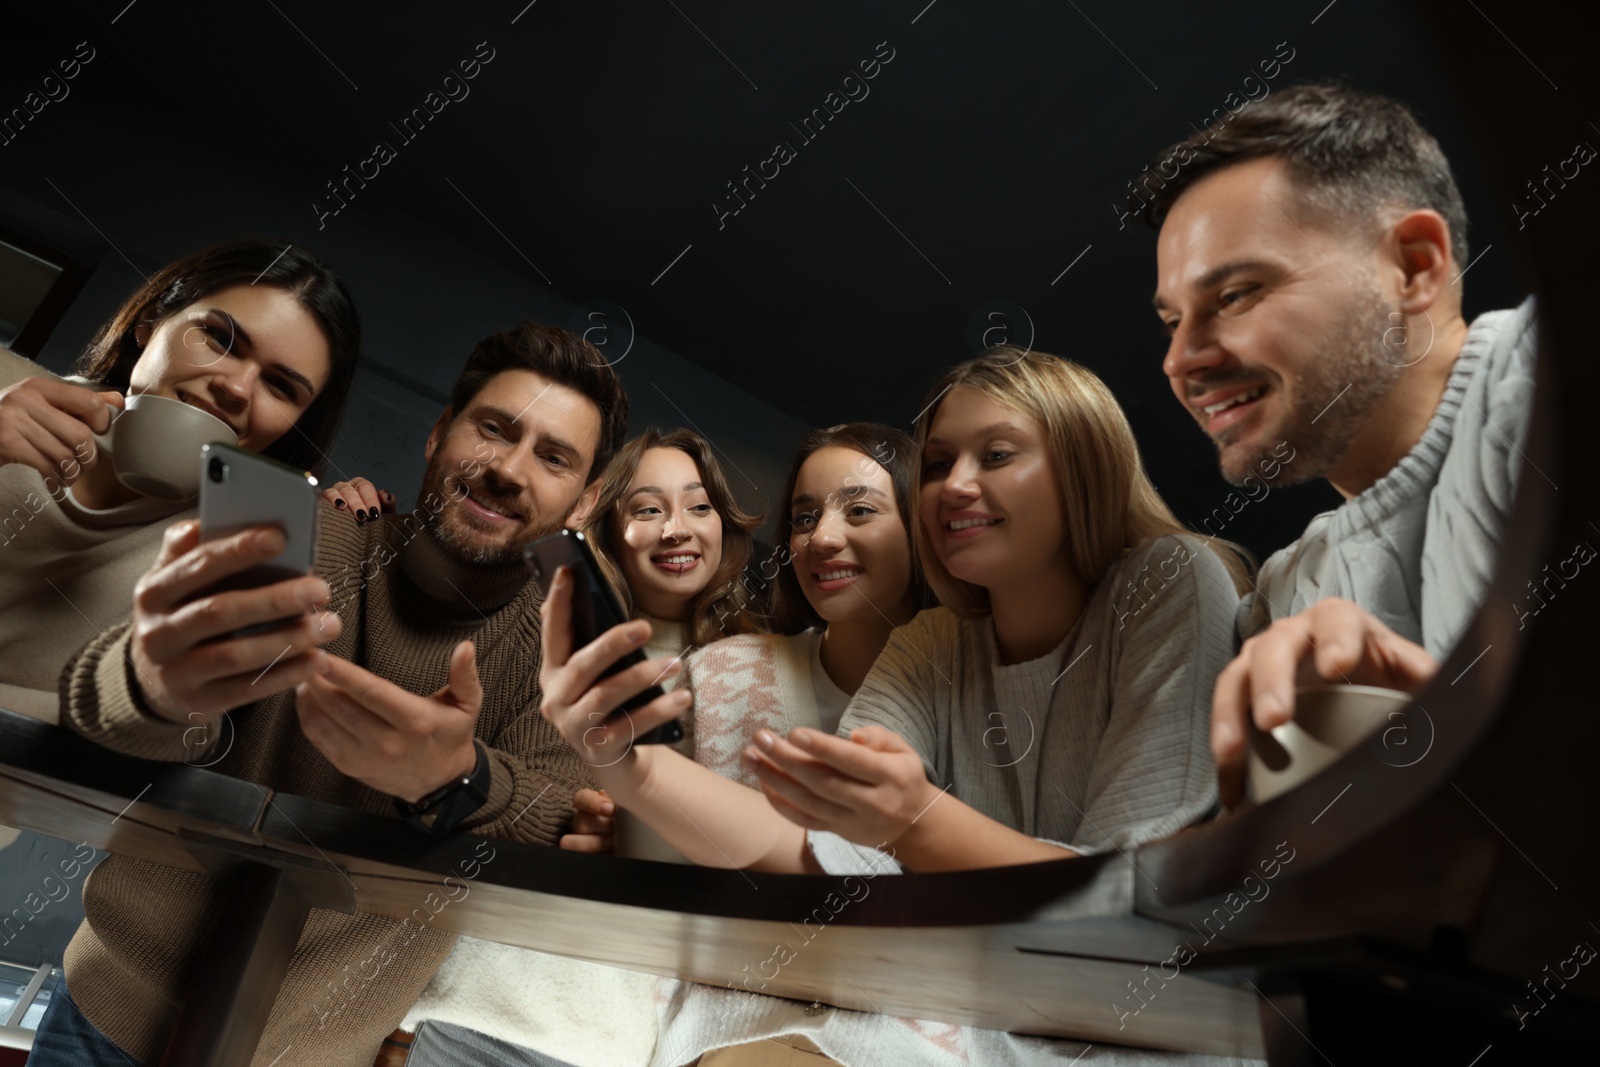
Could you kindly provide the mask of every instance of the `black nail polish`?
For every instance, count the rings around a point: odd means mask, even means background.
[[[366,513],[359,509],[354,512],[355,519],[358,524],[364,523],[366,518]]]
[[[369,509],[368,516],[371,519],[376,520],[380,515],[380,509],[376,507]]]
[[[343,499],[337,499],[333,502],[335,507],[341,509],[348,507],[346,503]]]

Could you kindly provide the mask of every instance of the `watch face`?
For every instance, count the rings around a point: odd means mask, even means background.
[[[449,832],[486,802],[489,783],[492,776],[486,750],[482,744],[475,741],[474,745],[477,755],[477,762],[472,774],[447,784],[422,799],[411,808],[411,818],[414,824],[434,832]]]

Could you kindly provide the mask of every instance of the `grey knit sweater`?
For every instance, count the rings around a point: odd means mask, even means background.
[[[874,722],[903,735],[922,756],[932,780],[972,807],[1008,826],[1084,853],[1127,847],[1174,832],[1204,817],[1216,801],[1215,773],[1207,742],[1213,679],[1233,654],[1233,624],[1238,598],[1226,569],[1197,539],[1164,537],[1140,546],[1118,561],[1097,584],[1076,624],[1054,651],[1029,663],[999,665],[991,620],[965,621],[943,608],[928,610],[894,633],[843,717],[839,733]],[[707,1050],[801,1032],[846,1067],[893,1062],[929,1067],[1062,1063],[1135,1065],[1232,1063],[1225,1059],[1013,1035],[997,1031],[834,1009],[809,1017],[797,1001],[679,982],[669,987],[654,1067],[679,1067]],[[827,833],[811,833],[811,849],[828,873],[878,875],[897,869],[892,859]]]
[[[1312,520],[1300,540],[1269,557],[1239,612],[1239,636],[1247,638],[1275,620],[1299,612],[1325,597],[1341,597],[1361,605],[1402,636],[1421,644],[1437,659],[1446,656],[1480,604],[1492,578],[1498,546],[1510,518],[1532,404],[1536,342],[1534,303],[1531,297],[1516,309],[1485,313],[1474,320],[1450,374],[1442,399],[1421,438],[1397,465],[1364,492]]]

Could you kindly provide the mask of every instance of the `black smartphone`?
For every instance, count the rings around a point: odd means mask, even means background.
[[[565,530],[526,545],[524,552],[525,563],[536,585],[546,597],[557,570],[562,566],[570,567],[574,580],[571,617],[574,650],[582,648],[613,627],[627,621],[622,607],[606,582],[591,545],[580,531]],[[684,737],[681,723],[673,719],[633,739],[635,744],[673,744]],[[664,693],[660,686],[652,685],[613,711],[609,719],[642,706]],[[608,677],[648,658],[642,649],[636,648],[624,655],[603,672],[601,677]]]

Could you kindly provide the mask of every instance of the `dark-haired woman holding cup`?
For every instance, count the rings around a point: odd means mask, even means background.
[[[360,325],[344,282],[307,250],[285,241],[233,241],[189,255],[158,271],[104,324],[77,363],[78,376],[62,380],[22,356],[0,349],[0,707],[54,722],[57,717],[57,677],[68,657],[101,629],[128,616],[135,583],[156,558],[166,526],[194,514],[199,443],[218,439],[314,472],[323,466],[352,382],[360,345]]]

